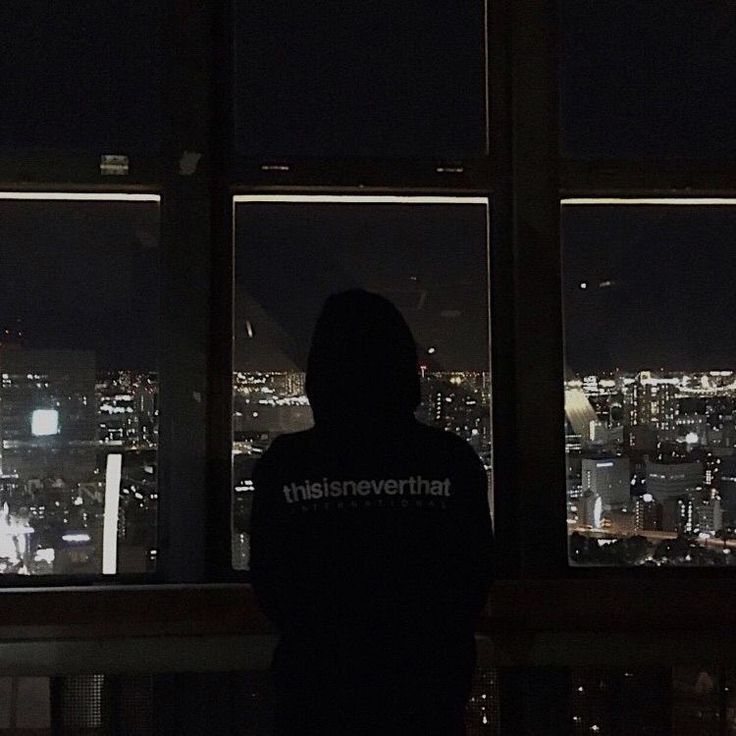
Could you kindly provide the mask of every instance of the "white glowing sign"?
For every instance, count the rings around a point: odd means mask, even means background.
[[[70,533],[62,535],[62,540],[69,543],[86,543],[90,541],[90,535],[86,533]]]
[[[57,410],[43,409],[38,409],[33,411],[31,421],[31,432],[35,437],[55,435],[59,433],[59,414]]]

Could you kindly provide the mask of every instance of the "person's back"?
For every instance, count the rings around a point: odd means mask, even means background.
[[[317,325],[306,385],[317,425],[309,431],[277,437],[254,471],[255,497],[252,523],[252,571],[254,588],[263,608],[279,627],[281,638],[274,660],[275,683],[278,693],[278,734],[450,734],[460,722],[475,663],[474,623],[486,597],[490,579],[492,532],[487,499],[487,477],[481,462],[469,445],[455,435],[419,423],[411,414],[418,401],[415,360],[404,356],[403,375],[375,375],[374,387],[353,373],[354,384],[333,385],[338,366],[323,363],[330,357],[347,368],[347,357],[366,348],[333,344],[346,325],[325,326],[326,306],[322,321],[322,346]],[[332,312],[358,303],[364,312],[352,317],[365,319],[379,297],[354,292],[332,298]],[[392,384],[401,394],[380,398],[376,392]],[[357,392],[350,404],[345,403],[352,386]],[[353,406],[364,401],[362,411]]]

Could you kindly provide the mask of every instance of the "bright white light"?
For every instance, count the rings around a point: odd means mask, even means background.
[[[583,290],[587,289],[588,284],[586,284],[588,283],[584,281],[579,283],[579,288]]]
[[[33,435],[38,437],[43,436],[49,436],[58,434],[59,430],[59,415],[57,410],[41,409],[33,410],[31,422],[31,431]]]
[[[90,541],[90,535],[86,533],[70,533],[62,535],[62,541],[73,543],[85,543]]]
[[[601,526],[603,507],[602,497],[598,496],[597,495],[594,505],[593,517],[594,527],[599,529]]]
[[[698,434],[695,432],[691,432],[686,435],[685,439],[687,444],[694,444],[698,443],[699,439]]]
[[[484,197],[416,196],[372,195],[276,195],[253,194],[249,195],[235,195],[232,200],[236,203],[259,202],[322,203],[375,204],[476,204],[489,205],[489,199]]]
[[[160,202],[160,195],[154,194],[91,192],[31,192],[9,191],[0,191],[0,200],[30,200],[53,201],[118,201],[141,202]]]
[[[646,503],[650,503],[654,500],[652,494],[648,493],[646,493],[642,495],[642,500]]]
[[[122,454],[109,454],[107,458],[106,471],[106,483],[104,507],[103,540],[103,551],[102,570],[103,574],[115,574],[117,570],[117,539],[120,489],[122,469]]]
[[[34,561],[38,562],[41,561],[53,564],[55,557],[55,550],[52,548],[42,548],[35,551]]]
[[[736,205],[736,199],[732,198],[606,198],[602,197],[600,198],[570,198],[561,200],[561,205],[669,205],[692,206],[715,205]]]

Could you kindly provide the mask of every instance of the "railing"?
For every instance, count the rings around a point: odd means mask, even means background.
[[[628,733],[722,736],[735,733],[736,707],[731,698],[736,637],[736,594],[726,581],[681,578],[668,580],[618,579],[498,581],[478,626],[479,662],[474,691],[468,706],[468,733],[500,736],[595,733],[601,736]],[[74,725],[97,724],[90,733],[137,733],[113,724],[143,719],[140,702],[147,708],[146,733],[196,733],[193,723],[232,724],[222,733],[266,734],[270,708],[267,670],[276,637],[273,628],[257,608],[249,585],[211,585],[120,588],[3,591],[0,621],[0,683],[9,683],[12,708],[21,709],[28,676],[48,678],[51,726],[43,734],[72,734]],[[231,726],[239,718],[251,726]]]

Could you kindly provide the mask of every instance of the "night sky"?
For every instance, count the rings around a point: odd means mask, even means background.
[[[236,282],[235,367],[243,369],[304,369],[311,333],[319,310],[327,294],[356,286],[380,293],[396,303],[408,322],[430,369],[466,370],[488,370],[488,275],[486,207],[481,204],[449,205],[242,203],[236,208]],[[250,320],[254,338],[248,338],[246,319]],[[425,351],[434,346],[437,351],[429,357]]]
[[[445,160],[481,156],[486,148],[485,123],[484,6],[479,1],[373,0],[366,2],[309,2],[290,0],[250,0],[235,3],[235,138],[237,150],[244,155],[272,157],[351,156],[439,158]]]
[[[427,3],[423,0],[375,0],[363,3],[307,3],[297,0],[235,0],[234,147],[241,154],[265,158],[327,156],[400,156],[447,159],[479,156],[485,149],[483,3],[479,1]],[[577,159],[722,159],[736,156],[736,4],[719,0],[618,0],[614,2],[559,0],[562,154]],[[4,0],[0,5],[0,150],[30,149],[143,154],[159,150],[165,122],[165,2],[161,0]]]
[[[733,323],[736,312],[736,206],[564,206],[562,220],[565,318],[567,361],[572,371],[583,372],[621,368],[632,370],[663,368],[673,370],[736,369],[736,330]],[[589,284],[587,289],[580,289],[581,281]],[[609,280],[611,286],[599,286]]]
[[[28,348],[94,350],[98,368],[156,370],[158,345],[157,328],[159,315],[158,260],[158,204],[145,202],[65,202],[0,200],[0,252],[2,256],[3,287],[0,291],[0,327],[23,332],[21,343]]]
[[[561,139],[563,155],[576,159],[679,159],[734,160],[736,152],[736,3],[716,0],[560,0],[561,55]]]
[[[160,150],[163,121],[162,87],[164,54],[161,46],[162,36],[163,0],[2,0],[0,6],[0,150],[12,151],[53,149],[66,152],[119,153],[151,153]]]

